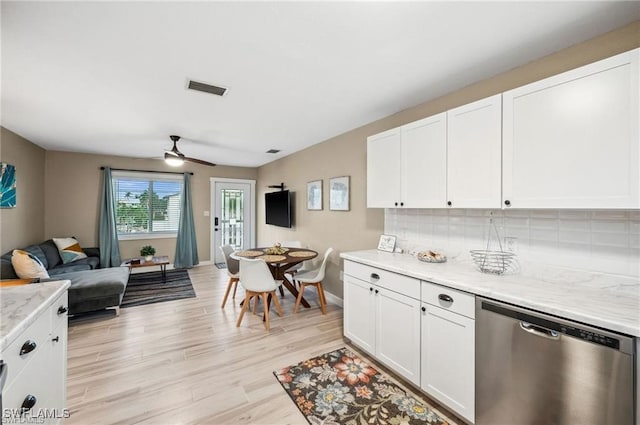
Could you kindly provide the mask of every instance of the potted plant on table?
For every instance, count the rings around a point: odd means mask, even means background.
[[[154,255],[155,255],[156,251],[154,247],[150,245],[146,245],[142,247],[140,251],[140,255],[144,257],[147,262],[152,260]]]

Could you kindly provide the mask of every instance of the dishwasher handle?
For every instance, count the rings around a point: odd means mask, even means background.
[[[520,321],[520,328],[525,331],[531,334],[545,338],[549,339],[558,340],[560,337],[558,332],[541,327],[524,321]]]

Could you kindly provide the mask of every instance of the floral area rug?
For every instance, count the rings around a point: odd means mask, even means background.
[[[428,424],[447,425],[450,423],[442,418],[423,402],[408,394],[401,388],[391,381],[390,377],[370,366],[345,347],[343,348],[273,372],[276,377],[311,425],[369,425],[374,424],[387,425]]]

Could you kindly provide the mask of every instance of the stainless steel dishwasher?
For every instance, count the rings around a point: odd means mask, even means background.
[[[634,351],[633,338],[491,300],[476,297],[476,425],[634,425]]]

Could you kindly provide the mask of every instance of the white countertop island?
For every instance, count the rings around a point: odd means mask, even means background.
[[[469,259],[451,259],[444,263],[425,263],[408,254],[390,253],[374,250],[359,251],[342,253],[341,257],[345,259],[442,285],[572,320],[633,336],[640,337],[640,280],[636,278],[534,265],[522,264],[519,273],[500,275],[480,273]]]
[[[39,315],[54,303],[53,302],[70,286],[70,281],[66,280],[21,285],[3,288],[0,288],[0,351],[12,343],[19,334],[32,324]]]

